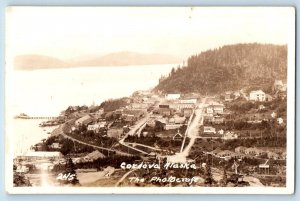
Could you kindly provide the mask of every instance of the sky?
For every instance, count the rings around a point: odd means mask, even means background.
[[[112,52],[129,51],[145,53],[164,53],[184,58],[208,49],[215,48],[228,44],[257,42],[262,43],[285,44],[287,43],[293,15],[291,8],[261,7],[231,7],[199,7],[195,8],[187,7],[111,7],[8,7],[6,11],[6,52],[10,56],[25,54],[41,54],[62,59],[68,59],[107,54]]]

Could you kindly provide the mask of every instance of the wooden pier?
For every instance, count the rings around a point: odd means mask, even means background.
[[[29,116],[17,116],[14,118],[19,119],[37,119],[46,120],[50,120],[57,119],[57,117],[53,117],[47,116],[48,117],[37,116],[33,117]]]

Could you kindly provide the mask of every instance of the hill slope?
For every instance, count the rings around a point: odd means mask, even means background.
[[[63,68],[68,66],[69,65],[65,62],[56,58],[42,55],[37,55],[34,54],[30,55],[24,55],[16,56],[14,60],[14,65],[15,69],[22,70],[42,69],[45,68]]]
[[[181,62],[181,60],[173,56],[164,54],[144,54],[132,52],[125,51],[123,52],[119,52],[113,53],[98,57],[87,59],[89,60],[84,60],[73,63],[74,66],[119,66],[136,65],[140,65],[161,64],[168,64],[177,63]]]
[[[239,89],[245,86],[257,86],[266,84],[270,84],[276,79],[286,80],[287,72],[287,46],[283,45],[282,46],[276,45],[251,43],[253,44],[245,44],[227,45],[220,48],[203,52],[198,55],[191,56],[188,60],[186,67],[173,69],[169,76],[161,79],[158,86],[154,89],[169,93],[174,92],[184,93],[195,92],[212,94],[228,90],[232,90]]]

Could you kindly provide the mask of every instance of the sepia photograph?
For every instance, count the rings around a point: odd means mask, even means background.
[[[5,50],[5,183],[7,192],[13,194],[136,194],[290,194],[294,193],[295,135],[295,9],[290,7],[34,7],[11,6],[6,8]]]

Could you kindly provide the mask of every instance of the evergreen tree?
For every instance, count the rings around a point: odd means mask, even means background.
[[[32,186],[32,185],[27,177],[25,177],[25,175],[21,173],[14,173],[13,176],[13,185],[17,187],[25,187]]]
[[[205,182],[204,182],[205,184],[211,186],[214,182],[215,184],[215,182],[212,175],[211,170],[211,168],[209,164],[207,163],[205,171]]]
[[[246,86],[257,86],[261,88],[274,82],[274,79],[279,79],[286,80],[287,59],[287,45],[253,44],[243,44],[227,45],[217,49],[206,51],[188,58],[187,65],[177,70],[173,68],[167,77],[161,80],[155,90],[167,93],[176,91],[182,93],[196,92],[204,94],[213,94],[229,90],[236,90]]]
[[[70,157],[67,161],[66,165],[66,169],[64,173],[64,174],[68,174],[72,175],[72,179],[68,180],[65,180],[65,183],[68,184],[78,185],[79,184],[79,180],[77,179],[77,175],[75,170],[75,166],[71,158]]]
[[[223,177],[221,181],[220,182],[221,186],[223,187],[227,185],[228,181],[227,180],[227,175],[226,170],[224,167],[223,173]]]

